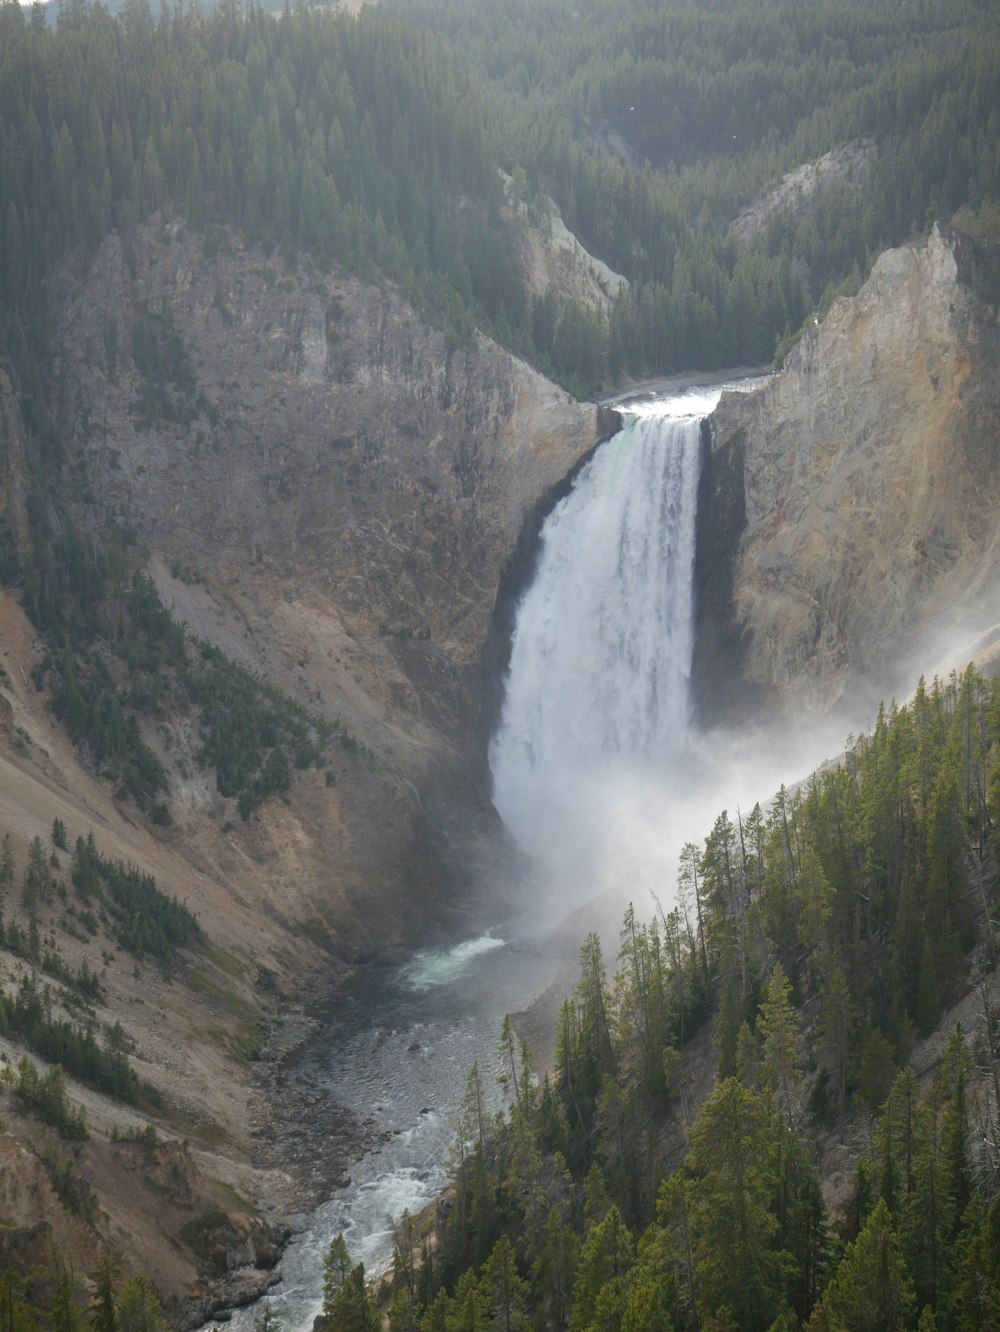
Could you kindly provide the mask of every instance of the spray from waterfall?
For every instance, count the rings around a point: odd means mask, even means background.
[[[597,451],[543,527],[537,573],[518,608],[504,705],[490,751],[496,807],[523,848],[547,862],[557,878],[580,883],[587,895],[605,888],[607,875],[624,869],[620,838],[632,843],[628,859],[641,847],[634,815],[652,787],[675,781],[687,758],[689,731],[689,683],[693,637],[692,581],[702,421],[720,396],[716,390],[635,406],[621,432]],[[571,885],[563,881],[563,901]]]
[[[675,895],[677,858],[685,840],[701,841],[718,812],[768,798],[783,780],[795,780],[810,769],[793,770],[795,747],[753,734],[699,736],[691,726],[689,691],[693,643],[693,575],[702,421],[715,407],[722,390],[716,387],[630,407],[624,430],[600,447],[543,525],[536,576],[518,606],[504,704],[489,751],[496,807],[515,838],[540,867],[536,910],[549,919],[603,892],[651,911],[650,896],[668,906]],[[800,761],[816,763],[840,743],[817,735]]]

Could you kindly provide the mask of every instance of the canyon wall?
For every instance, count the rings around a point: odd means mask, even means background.
[[[291,1094],[282,1055],[311,1030],[301,1005],[325,993],[352,963],[397,959],[406,949],[493,925],[516,902],[521,868],[491,806],[480,727],[485,684],[497,651],[493,608],[552,492],[616,422],[615,414],[576,401],[484,336],[459,341],[429,326],[394,292],[246,248],[235,234],[198,235],[160,218],[128,238],[109,237],[85,265],[68,266],[49,286],[57,353],[51,386],[57,429],[42,443],[29,437],[16,387],[0,367],[0,562],[15,584],[38,536],[55,541],[69,520],[97,546],[114,526],[130,561],[146,568],[189,635],[219,648],[259,679],[339,726],[343,737],[244,820],[202,761],[199,720],[165,675],[159,701],[142,713],[142,734],[168,771],[170,825],[151,824],[82,747],[75,749],[40,693],[46,649],[12,593],[0,591],[0,831],[11,833],[19,867],[34,837],[48,849],[58,821],[71,845],[92,832],[102,855],[137,865],[197,914],[204,940],[160,968],[66,925],[59,898],[42,915],[69,964],[101,975],[97,1020],[125,1031],[136,1071],[156,1088],[170,1122],[161,1146],[121,1147],[116,1136],[134,1132],[138,1113],[69,1082],[96,1132],[82,1170],[94,1194],[94,1233],[121,1253],[126,1270],[151,1272],[175,1315],[200,1323],[213,1309],[266,1287],[287,1216],[328,1197],[371,1133],[327,1096]],[[4,1216],[27,1235],[65,1220],[35,1189],[36,1156],[15,1150],[32,1125],[12,1111],[0,1148],[21,1172],[4,1199]],[[93,1267],[93,1237],[68,1222],[57,1234],[85,1268]],[[32,467],[48,467],[46,500],[32,509]],[[124,700],[130,691],[127,667],[102,649]],[[69,876],[71,860],[52,851],[55,873]],[[161,1189],[154,1156],[174,1183]],[[0,1041],[13,1064],[21,1051]]]
[[[725,394],[713,418],[699,516],[699,626],[694,675],[699,708],[709,720],[734,717],[745,705],[818,713],[911,686],[917,675],[986,636],[1000,617],[1000,339],[996,308],[983,299],[977,262],[967,241],[936,228],[929,237],[882,255],[856,297],[837,301],[821,324],[809,330],[788,356],[784,370],[755,392]]]
[[[497,610],[529,574],[540,513],[576,466],[616,424],[615,413],[578,403],[483,336],[460,343],[427,326],[397,294],[245,247],[233,233],[201,236],[161,218],[124,243],[112,235],[85,266],[66,270],[50,289],[59,347],[53,391],[67,465],[46,513],[51,532],[73,511],[89,534],[114,521],[188,630],[347,732],[357,743],[335,753],[336,782],[310,768],[243,822],[196,759],[200,740],[191,715],[147,716],[143,732],[170,772],[172,827],[151,828],[76,754],[38,696],[32,672],[42,653],[14,597],[0,596],[0,797],[20,855],[59,818],[73,839],[93,828],[102,853],[141,865],[198,913],[208,944],[167,975],[112,957],[102,1018],[120,1021],[139,1052],[136,1064],[202,1144],[182,1172],[197,1196],[216,1205],[230,1185],[285,1212],[310,1199],[307,1161],[297,1182],[272,1119],[275,1086],[255,1101],[239,1043],[248,1025],[276,1020],[311,977],[326,985],[338,959],[379,957],[498,917],[517,877],[489,801],[480,718],[502,644]],[[1000,331],[968,248],[938,230],[927,239],[882,256],[857,298],[842,301],[793,349],[784,372],[753,393],[725,395],[705,432],[697,555],[698,627],[694,680],[702,718],[735,720],[748,708],[821,712],[904,682],[918,654],[984,634],[999,617]],[[29,442],[13,387],[0,373],[0,496],[5,540],[26,548]],[[148,1234],[164,1245],[180,1223],[172,1212],[140,1225],[126,1173],[101,1193],[102,1235]],[[193,1282],[195,1256],[180,1252],[176,1274],[159,1274],[178,1298],[216,1299]],[[95,1103],[87,1109],[105,1136],[128,1126],[119,1110]],[[247,1223],[232,1253],[268,1245]],[[77,966],[89,942],[66,935],[67,957]]]
[[[66,272],[59,284],[61,429],[84,457],[93,502],[135,528],[165,602],[197,634],[311,709],[337,719],[361,745],[361,758],[345,756],[335,793],[318,792],[299,818],[266,807],[246,835],[256,857],[306,887],[312,911],[372,943],[417,937],[455,900],[482,892],[482,912],[495,913],[496,872],[484,886],[477,849],[496,835],[478,727],[496,591],[523,529],[545,497],[608,428],[612,414],[575,401],[520,360],[479,334],[462,343],[426,325],[396,293],[248,250],[229,232],[204,238],[167,219],[144,227],[128,245],[109,237],[82,274]],[[174,774],[175,799],[194,834],[214,807],[217,824],[229,816],[191,763],[183,735],[150,736]],[[310,800],[307,782],[292,812]]]

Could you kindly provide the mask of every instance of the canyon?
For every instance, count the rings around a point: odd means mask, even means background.
[[[165,1293],[203,1314],[223,1300],[263,1287],[287,1218],[327,1183],[289,1153],[273,1108],[276,1060],[311,1030],[307,1005],[353,967],[398,959],[418,943],[460,937],[516,908],[522,867],[492,808],[485,754],[512,601],[529,575],[540,521],[574,470],[618,424],[615,410],[578,402],[481,334],[462,342],[425,324],[397,293],[248,247],[232,231],[201,235],[162,215],[125,243],[113,233],[83,269],[67,266],[49,288],[58,340],[54,391],[61,435],[79,470],[62,495],[67,510],[82,497],[95,525],[127,524],[164,603],[192,637],[212,646],[353,738],[335,754],[335,783],[308,769],[244,822],[198,761],[199,737],[189,714],[146,719],[143,735],[169,772],[171,828],[152,828],[80,762],[31,680],[41,650],[14,597],[3,594],[0,639],[5,742],[0,757],[0,797],[19,852],[61,818],[73,839],[92,828],[103,853],[140,864],[197,913],[209,946],[169,974],[116,957],[105,965],[106,1013],[134,1039],[140,1072],[163,1090],[169,1111],[156,1165],[166,1184],[137,1191],[135,1153],[94,1141],[99,1235],[121,1246],[135,1271],[169,1249],[156,1274]],[[969,242],[941,229],[881,257],[856,297],[841,300],[791,351],[783,371],[752,393],[725,395],[705,429],[696,550],[695,703],[705,725],[751,714],[828,713],[846,696],[904,688],[918,653],[985,643],[996,620],[1000,329]],[[0,459],[5,523],[17,542],[28,541],[29,445],[16,394],[0,378]],[[144,409],[140,338],[169,326],[194,382],[170,384],[172,412]],[[190,1210],[226,1218],[206,1231],[220,1277],[199,1277],[196,1246],[172,1243]],[[25,1228],[41,1221],[32,1157],[6,1209]],[[135,1125],[135,1116],[72,1087],[103,1134]],[[242,1023],[266,1023],[269,1055],[255,1064],[233,1052]],[[84,1248],[87,1228],[67,1218],[63,1231]],[[67,940],[70,961],[88,955],[85,943]],[[255,1269],[236,1290],[225,1272]]]

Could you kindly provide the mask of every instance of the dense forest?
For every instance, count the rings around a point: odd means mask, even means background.
[[[477,324],[583,393],[632,375],[769,361],[828,289],[862,272],[879,250],[960,209],[988,210],[1000,190],[1000,41],[986,0],[941,1],[903,9],[838,0],[815,4],[630,5],[624,13],[593,4],[389,4],[354,19],[314,7],[278,16],[230,5],[211,16],[168,10],[158,24],[137,0],[117,18],[81,0],[62,6],[55,31],[10,0],[0,7],[0,338],[20,369],[36,427],[45,423],[38,356],[44,356],[43,279],[68,255],[83,260],[112,228],[128,231],[157,209],[179,210],[195,229],[226,223],[285,255],[397,283],[427,317],[465,337]],[[526,216],[545,226],[549,197],[591,251],[630,279],[609,315],[528,291],[515,238]],[[867,135],[874,155],[856,180],[833,182],[809,208],[778,210],[758,236],[742,245],[728,226],[742,206],[790,167]]]
[[[622,11],[587,0],[572,7],[558,0],[529,5],[509,0],[485,7],[469,1],[389,0],[393,9],[446,36],[476,66],[502,108],[500,147],[507,169],[525,168],[529,188],[552,193],[572,231],[631,282],[608,326],[602,368],[609,378],[770,360],[780,339],[829,288],[854,283],[882,248],[899,243],[935,219],[996,203],[1000,186],[1000,50],[989,3],[938,2],[897,8],[828,0],[819,3],[630,4]],[[843,145],[871,138],[873,166],[854,178],[834,179],[809,205],[776,209],[759,235],[746,245],[738,243],[729,225],[754,196],[786,172]]]
[[[665,1329],[957,1330],[1000,1327],[1000,1017],[991,988],[1000,919],[996,867],[1000,798],[1000,687],[970,670],[962,678],[920,687],[907,707],[882,710],[872,735],[850,740],[840,763],[745,815],[722,812],[703,845],[684,848],[676,909],[645,924],[630,906],[622,924],[616,972],[611,980],[596,934],[582,948],[579,984],[562,1008],[554,1070],[540,1084],[507,1021],[500,1041],[509,1108],[492,1116],[480,1066],[471,1073],[458,1127],[453,1178],[434,1247],[411,1217],[398,1229],[391,1325],[395,1332],[541,1328],[588,1332],[661,1332]],[[335,1329],[379,1327],[374,1301],[339,1239],[327,1255],[326,1309]],[[831,1220],[817,1164],[832,1149],[854,1170]],[[718,1080],[699,1107],[689,1099],[688,1081],[711,1054]],[[963,999],[966,1020],[935,1046],[922,1045],[945,1011]]]

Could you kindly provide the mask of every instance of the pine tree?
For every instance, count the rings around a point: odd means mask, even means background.
[[[956,1278],[952,1301],[956,1332],[1000,1332],[1000,1199],[994,1199],[988,1209],[980,1194],[975,1194],[966,1210],[955,1256]]]
[[[254,1320],[254,1332],[281,1332],[282,1326],[281,1318],[275,1309],[270,1298],[265,1297],[261,1302],[259,1311]]]
[[[577,1244],[575,1234],[566,1224],[561,1209],[554,1204],[547,1217],[543,1241],[539,1249],[532,1271],[535,1287],[540,1293],[547,1325],[558,1332],[567,1327],[572,1305],[572,1295],[577,1258]]]
[[[761,1080],[763,1088],[774,1096],[779,1113],[787,1124],[793,1124],[799,1119],[799,1091],[803,1075],[798,1060],[799,1033],[797,1017],[791,1001],[791,986],[779,962],[772,972],[765,1000],[760,1009],[758,1023],[762,1044]]]
[[[525,1332],[531,1325],[527,1312],[528,1285],[519,1274],[513,1248],[508,1238],[502,1234],[484,1266],[480,1284],[480,1294],[486,1313],[486,1326],[499,1332]]]
[[[782,1303],[789,1261],[772,1247],[779,1225],[772,1206],[778,1188],[775,1116],[764,1095],[746,1089],[733,1077],[720,1084],[705,1102],[690,1133],[691,1148],[686,1168],[699,1183],[692,1193],[690,1205],[694,1273],[702,1311],[714,1311],[726,1306],[746,1332],[767,1326]]]
[[[347,1283],[351,1270],[351,1261],[346,1242],[342,1233],[338,1233],[331,1241],[326,1253],[323,1266],[323,1311],[325,1316],[331,1317],[336,1299]]]
[[[169,1322],[165,1315],[159,1298],[146,1277],[138,1276],[131,1279],[122,1290],[118,1304],[119,1332],[169,1332]]]
[[[52,1332],[82,1332],[82,1319],[76,1301],[76,1279],[72,1265],[62,1260],[58,1255],[53,1255],[53,1274],[54,1290],[49,1309],[49,1325]]]
[[[108,1254],[104,1254],[99,1264],[94,1295],[91,1306],[88,1326],[94,1332],[119,1332],[119,1327],[115,1286],[118,1275],[118,1269]]]
[[[915,1295],[893,1228],[891,1216],[884,1200],[880,1199],[859,1236],[846,1249],[835,1277],[809,1322],[809,1330],[844,1328],[856,1332],[900,1332],[909,1326],[916,1307]]]
[[[853,1041],[853,1033],[856,1020],[856,1009],[838,956],[834,961],[829,978],[821,988],[821,1002],[817,1029],[826,1062],[833,1074],[839,1121],[839,1132],[842,1139],[845,1131],[847,1110],[847,1076]]]
[[[627,1278],[634,1260],[634,1244],[617,1208],[612,1206],[603,1219],[591,1228],[582,1248],[574,1286],[573,1309],[569,1324],[570,1332],[609,1332],[615,1325],[614,1314],[622,1309],[627,1288]]]

